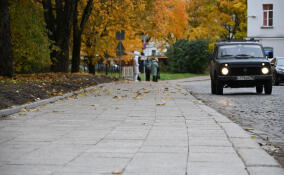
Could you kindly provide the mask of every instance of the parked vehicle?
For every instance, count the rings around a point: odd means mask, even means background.
[[[272,94],[272,73],[270,61],[265,57],[262,45],[254,41],[224,41],[216,43],[213,55],[210,66],[211,88],[211,94],[223,95],[223,88],[232,87],[230,88],[252,87],[256,87],[256,92],[260,94],[264,88],[265,94]]]
[[[273,75],[274,85],[279,85],[279,83],[284,82],[284,57],[276,57],[276,58],[272,60],[273,70]]]

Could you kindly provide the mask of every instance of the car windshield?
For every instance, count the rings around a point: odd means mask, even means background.
[[[226,58],[230,57],[243,58],[251,57],[258,58],[262,58],[264,57],[263,52],[261,46],[257,45],[249,45],[240,44],[236,45],[228,45],[220,46],[218,52],[218,58]]]
[[[284,66],[284,58],[279,59],[277,61],[277,65],[282,66]]]

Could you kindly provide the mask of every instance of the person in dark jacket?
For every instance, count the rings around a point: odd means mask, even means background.
[[[150,81],[151,67],[151,63],[149,58],[147,58],[144,63],[146,76],[146,81]]]

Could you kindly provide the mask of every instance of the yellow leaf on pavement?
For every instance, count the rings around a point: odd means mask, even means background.
[[[121,174],[123,172],[120,170],[116,170],[112,171],[112,174]]]
[[[22,108],[21,111],[22,112],[28,112],[26,108]]]

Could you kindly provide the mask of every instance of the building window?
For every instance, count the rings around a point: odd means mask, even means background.
[[[263,4],[263,26],[266,27],[272,27],[273,25],[273,4]]]

